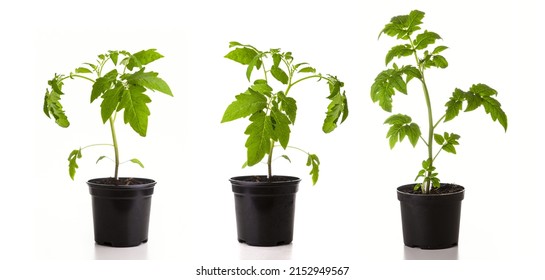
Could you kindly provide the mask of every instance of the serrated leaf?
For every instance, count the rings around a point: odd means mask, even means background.
[[[451,153],[456,154],[456,150],[454,146],[455,145],[450,144],[446,144],[442,146],[442,149],[446,151],[447,152]]]
[[[271,120],[273,124],[273,133],[274,139],[278,141],[285,150],[288,145],[291,131],[289,127],[291,123],[288,117],[281,112],[274,106],[271,111]]]
[[[51,80],[47,84],[51,86],[51,91],[47,88],[44,98],[43,110],[45,115],[50,118],[53,117],[58,125],[64,128],[68,127],[70,124],[66,115],[60,102],[63,94],[61,90],[63,85],[62,80],[62,76],[57,75]]]
[[[130,74],[126,74],[121,77],[126,80],[129,84],[138,85],[154,91],[158,91],[164,93],[168,95],[173,96],[170,88],[166,82],[162,79],[158,77],[158,73],[154,72],[143,72],[146,70],[143,68],[138,71],[134,73]]]
[[[260,55],[256,55],[251,61],[248,65],[246,72],[246,76],[248,80],[249,82],[254,68],[259,69],[262,64],[261,57]]]
[[[347,118],[348,114],[348,109],[346,96],[343,92],[343,94],[338,94],[328,97],[331,101],[327,108],[326,115],[322,128],[322,132],[329,133],[335,130],[340,120],[340,124]]]
[[[308,154],[307,163],[306,165],[308,166],[312,166],[311,170],[309,174],[310,175],[312,176],[312,181],[314,186],[316,184],[319,178],[319,168],[320,162],[318,157],[314,154]]]
[[[103,93],[112,88],[112,85],[116,79],[118,75],[118,73],[116,69],[112,70],[102,77],[97,78],[95,82],[92,87],[91,97],[90,101],[91,103],[103,94]]]
[[[316,69],[312,67],[305,67],[301,69],[297,72],[300,73],[316,73]]]
[[[82,157],[81,149],[75,149],[70,153],[68,158],[69,164],[69,175],[72,180],[74,180],[77,168],[79,167],[76,160]]]
[[[251,124],[246,129],[245,133],[248,137],[245,145],[247,149],[247,160],[248,166],[252,166],[258,163],[263,159],[265,155],[269,153],[271,148],[271,141],[273,134],[273,130],[271,118],[263,112],[259,112],[254,114],[250,117]]]
[[[485,84],[475,84],[470,87],[470,92],[472,92],[477,95],[483,97],[489,96],[493,96],[497,95],[497,91]]]
[[[399,39],[407,40],[412,33],[420,29],[419,25],[421,24],[424,17],[424,13],[417,10],[413,10],[407,15],[402,15],[394,17],[391,20],[384,28],[381,32],[393,37],[395,36]]]
[[[280,101],[280,109],[287,115],[290,120],[292,124],[294,124],[296,119],[297,113],[297,106],[296,101],[294,98],[290,97],[286,97],[283,93],[284,92],[280,92],[276,95],[279,97]]]
[[[396,57],[398,58],[412,55],[414,52],[410,45],[404,44],[406,45],[399,45],[392,47],[390,51],[387,54],[385,60],[385,64],[388,65],[391,61],[392,59]]]
[[[491,97],[487,96],[483,98],[483,103],[482,103],[486,113],[490,115],[493,121],[497,121],[501,124],[505,131],[507,130],[508,124],[507,116],[501,107],[501,104],[495,99]]]
[[[127,69],[131,70],[132,71],[134,67],[138,67],[140,68],[150,63],[163,57],[163,55],[162,55],[155,50],[157,49],[150,49],[146,50],[143,50],[131,55],[127,64]]]
[[[436,40],[441,39],[441,38],[438,34],[434,32],[430,32],[426,30],[422,33],[417,35],[415,40],[414,43],[416,49],[419,50],[425,49],[428,45],[433,44],[434,44]]]
[[[92,73],[92,71],[84,67],[79,67],[75,69],[75,73],[84,73],[82,74],[88,73]]]
[[[274,66],[272,66],[270,70],[271,73],[274,78],[283,84],[288,84],[289,78],[285,71],[278,67]]]
[[[250,88],[255,91],[261,94],[271,94],[273,89],[266,83],[265,83],[258,82],[253,84]]]
[[[462,109],[462,108],[465,92],[457,88],[456,88],[449,100],[445,105],[447,107],[445,117],[445,122],[454,119],[459,113]]]
[[[419,127],[416,123],[412,123],[412,120],[409,116],[400,114],[395,114],[386,119],[385,124],[389,124],[391,126],[387,133],[386,137],[390,139],[389,140],[390,148],[393,149],[396,143],[401,141],[407,136],[410,142],[414,147],[417,143],[421,135],[421,131]]]
[[[239,63],[246,65],[250,64],[252,61],[258,54],[255,50],[247,47],[239,47],[229,52],[225,57],[226,58],[230,59]]]
[[[128,90],[124,90],[122,96],[119,108],[124,109],[124,122],[125,124],[129,123],[133,130],[139,134],[140,136],[145,137],[147,133],[148,119],[150,112],[147,103],[151,102],[151,99],[146,95],[144,93],[146,89],[144,87],[137,85],[130,85]]]
[[[240,94],[236,96],[236,100],[230,104],[224,113],[222,119],[222,123],[242,118],[249,116],[266,108],[267,104],[267,98],[263,95],[255,91],[253,92],[247,91],[246,93]]]
[[[102,96],[103,100],[100,106],[101,108],[101,115],[103,123],[106,123],[110,118],[114,111],[116,111],[121,100],[122,95],[124,87],[122,84],[119,84],[114,88],[106,91]]]
[[[134,158],[129,161],[136,164],[138,164],[141,168],[145,168],[144,167],[143,163],[139,160],[135,158]]]

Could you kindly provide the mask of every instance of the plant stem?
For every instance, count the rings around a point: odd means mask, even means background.
[[[115,158],[115,166],[114,179],[117,180],[118,178],[118,171],[120,163],[119,158],[119,154],[117,140],[114,124],[114,120],[112,117],[109,119],[111,131],[113,143]]]
[[[271,145],[271,149],[270,150],[268,159],[267,163],[268,167],[268,179],[270,180],[272,177],[272,162],[274,146],[276,145],[272,144],[274,145]]]
[[[286,90],[285,95],[287,96],[289,91],[291,88],[292,87],[298,83],[308,79],[315,78],[324,78],[320,75],[314,75],[310,76],[304,77],[288,85],[287,89]]]
[[[76,74],[72,74],[71,72],[70,77],[75,77],[85,79],[93,83],[96,81],[88,77],[82,75]]]

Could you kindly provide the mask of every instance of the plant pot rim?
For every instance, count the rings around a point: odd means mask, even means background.
[[[460,194],[465,193],[465,188],[462,186],[457,184],[451,183],[441,183],[441,186],[447,185],[451,185],[456,186],[462,188],[462,190],[456,192],[448,193],[434,194],[412,193],[408,193],[401,190],[400,189],[408,186],[415,187],[413,186],[417,184],[412,183],[400,186],[396,189],[397,193],[400,194],[408,196],[428,197],[437,196],[448,196]]]
[[[110,179],[112,177],[103,177],[99,178],[93,178],[88,180],[87,183],[90,187],[97,188],[101,188],[124,189],[134,189],[149,188],[153,188],[156,183],[157,183],[155,180],[147,178],[135,177],[119,177],[119,179],[135,179],[140,181],[144,181],[143,183],[128,185],[117,185],[100,183],[96,182],[102,180],[106,179]]]
[[[119,185],[96,183],[95,181],[110,178],[98,178],[90,179],[87,183],[89,190],[90,194],[95,197],[99,197],[121,199],[133,199],[141,197],[148,197],[152,195],[154,191],[154,186],[156,185],[156,181],[149,179],[145,178],[129,177],[119,177],[122,179],[127,178],[131,178],[141,180],[145,182],[145,183],[130,185]]]
[[[267,178],[267,175],[245,175],[232,177],[229,180],[231,183],[243,186],[271,186],[284,184],[289,183],[298,183],[302,180],[298,177],[283,175],[275,175],[272,177],[280,178],[284,178],[287,180],[269,181],[259,181],[243,180],[245,179],[256,178],[254,177],[263,178]]]

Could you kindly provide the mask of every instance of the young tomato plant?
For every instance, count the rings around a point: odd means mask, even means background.
[[[402,43],[391,48],[386,55],[385,63],[387,67],[395,59],[413,56],[415,64],[411,65],[399,66],[394,62],[390,68],[379,73],[371,87],[371,97],[372,101],[379,104],[382,109],[388,112],[392,112],[392,98],[396,91],[407,95],[407,84],[414,79],[420,81],[425,101],[428,120],[428,128],[427,135],[422,135],[419,125],[413,122],[410,116],[402,114],[394,114],[386,119],[385,124],[391,125],[387,135],[391,148],[407,137],[414,148],[420,139],[427,146],[427,156],[415,180],[422,178],[422,182],[415,185],[415,190],[421,189],[422,193],[429,193],[432,187],[439,188],[440,182],[434,163],[437,157],[441,151],[455,154],[460,136],[454,133],[438,133],[437,129],[441,122],[446,122],[455,118],[463,108],[465,103],[465,112],[469,112],[481,107],[490,115],[493,121],[498,121],[506,131],[508,123],[507,117],[500,104],[495,98],[497,91],[484,84],[474,84],[466,91],[456,88],[446,105],[446,111],[435,121],[432,111],[429,91],[425,77],[425,71],[431,68],[445,68],[449,65],[442,52],[448,48],[442,45],[434,46],[437,40],[443,39],[436,33],[426,30],[420,32],[422,23],[425,13],[414,9],[410,14],[393,17],[380,33],[379,37],[383,34],[394,37]],[[434,152],[434,143],[439,146],[438,152]]]
[[[289,145],[291,129],[296,120],[297,112],[297,103],[291,94],[294,86],[304,81],[313,79],[327,82],[330,94],[327,98],[330,100],[322,128],[323,132],[328,133],[332,132],[340,123],[344,122],[348,115],[348,106],[345,93],[342,89],[343,83],[334,76],[330,75],[322,75],[306,63],[295,63],[291,52],[283,52],[279,49],[271,49],[267,51],[261,51],[250,45],[244,45],[237,42],[231,42],[229,47],[233,49],[225,57],[246,66],[246,77],[251,84],[246,91],[236,96],[236,100],[227,107],[222,119],[222,123],[231,121],[241,118],[249,117],[250,123],[244,132],[248,137],[245,145],[247,149],[247,160],[244,166],[252,166],[260,162],[267,156],[268,178],[272,178],[272,166],[274,150],[279,147],[284,149],[291,148],[307,153],[307,166],[311,166],[312,183],[316,185],[319,175],[319,159],[317,155]],[[256,70],[263,74],[252,82],[252,74]],[[273,84],[280,85],[282,90],[273,90]],[[287,155],[281,155],[285,159],[290,160]]]
[[[118,181],[118,173],[120,162],[119,147],[116,134],[115,125],[118,113],[123,110],[123,119],[125,124],[129,123],[133,130],[142,137],[146,136],[150,111],[147,105],[151,100],[149,96],[144,93],[148,90],[157,91],[172,96],[171,90],[166,82],[158,76],[157,72],[146,71],[145,66],[163,56],[154,49],[148,49],[132,54],[126,51],[111,51],[99,55],[95,63],[85,63],[67,75],[55,74],[52,80],[48,81],[49,87],[46,91],[43,110],[49,118],[53,117],[58,125],[65,128],[70,125],[67,117],[60,102],[63,94],[62,88],[66,79],[79,79],[88,81],[92,83],[90,100],[91,104],[98,99],[102,99],[100,106],[100,114],[104,124],[109,123],[112,139],[112,144],[93,144],[73,150],[69,156],[69,174],[73,181],[78,166],[77,159],[82,158],[82,151],[87,148],[100,145],[112,146],[114,151],[114,180]],[[137,159],[129,160],[143,167],[142,163]],[[108,71],[106,66],[108,62],[112,69]],[[98,157],[97,163],[107,156]]]

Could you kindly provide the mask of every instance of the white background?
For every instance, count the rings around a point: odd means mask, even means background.
[[[543,262],[545,228],[540,159],[545,155],[541,143],[541,107],[544,101],[541,86],[543,58],[537,39],[541,31],[538,19],[540,11],[537,1],[386,1],[188,1],[175,5],[173,1],[39,1],[0,5],[3,113],[2,151],[3,199],[0,208],[2,215],[2,265],[21,276],[43,276],[62,279],[101,277],[130,277],[138,279],[166,272],[174,279],[191,278],[199,266],[252,266],[282,268],[298,265],[352,266],[348,279],[375,276],[436,277],[444,268],[449,278],[468,274],[505,276],[538,272],[535,265]],[[444,124],[441,128],[462,135],[457,155],[442,154],[437,162],[441,180],[465,186],[459,247],[446,250],[425,251],[403,247],[399,207],[394,188],[412,181],[426,152],[421,142],[415,150],[405,142],[390,151],[383,122],[387,115],[369,98],[370,84],[384,67],[384,56],[395,41],[385,36],[377,40],[379,32],[393,15],[407,14],[414,8],[426,12],[423,27],[440,34],[449,48],[444,54],[450,64],[446,70],[429,70],[427,78],[436,112],[440,112],[455,87],[466,90],[474,83],[486,83],[500,92],[498,97],[510,120],[507,133],[481,109]],[[325,136],[320,130],[326,106],[327,86],[309,83],[291,91],[298,101],[298,119],[290,143],[318,154],[322,162],[320,180],[313,188],[303,156],[290,154],[294,163],[276,162],[275,173],[302,177],[298,198],[293,245],[271,248],[253,248],[237,243],[233,197],[228,177],[266,172],[264,165],[241,170],[244,161],[245,121],[219,124],[226,106],[247,87],[245,67],[224,58],[230,40],[253,45],[261,49],[278,48],[292,52],[297,61],[309,63],[323,73],[335,74],[344,82],[350,106],[350,118],[333,133]],[[105,161],[95,166],[95,159],[110,150],[86,150],[74,182],[67,176],[67,157],[72,148],[109,141],[109,129],[100,122],[99,104],[89,104],[90,85],[84,81],[66,81],[64,105],[72,126],[64,130],[45,117],[41,107],[48,80],[56,73],[67,73],[108,50],[123,49],[133,52],[154,47],[166,57],[149,66],[167,81],[176,97],[153,93],[148,137],[142,139],[127,127],[118,126],[122,158],[138,157],[147,167],[122,165],[121,175],[147,177],[158,180],[152,204],[149,243],[135,248],[115,249],[94,245],[90,199],[85,181],[91,178],[109,176],[113,168]],[[394,111],[408,114],[424,126],[424,104],[419,85],[413,83],[408,96],[395,96]],[[154,259],[150,263],[88,261],[96,259]],[[435,259],[463,259],[459,262],[399,262],[404,259]]]

